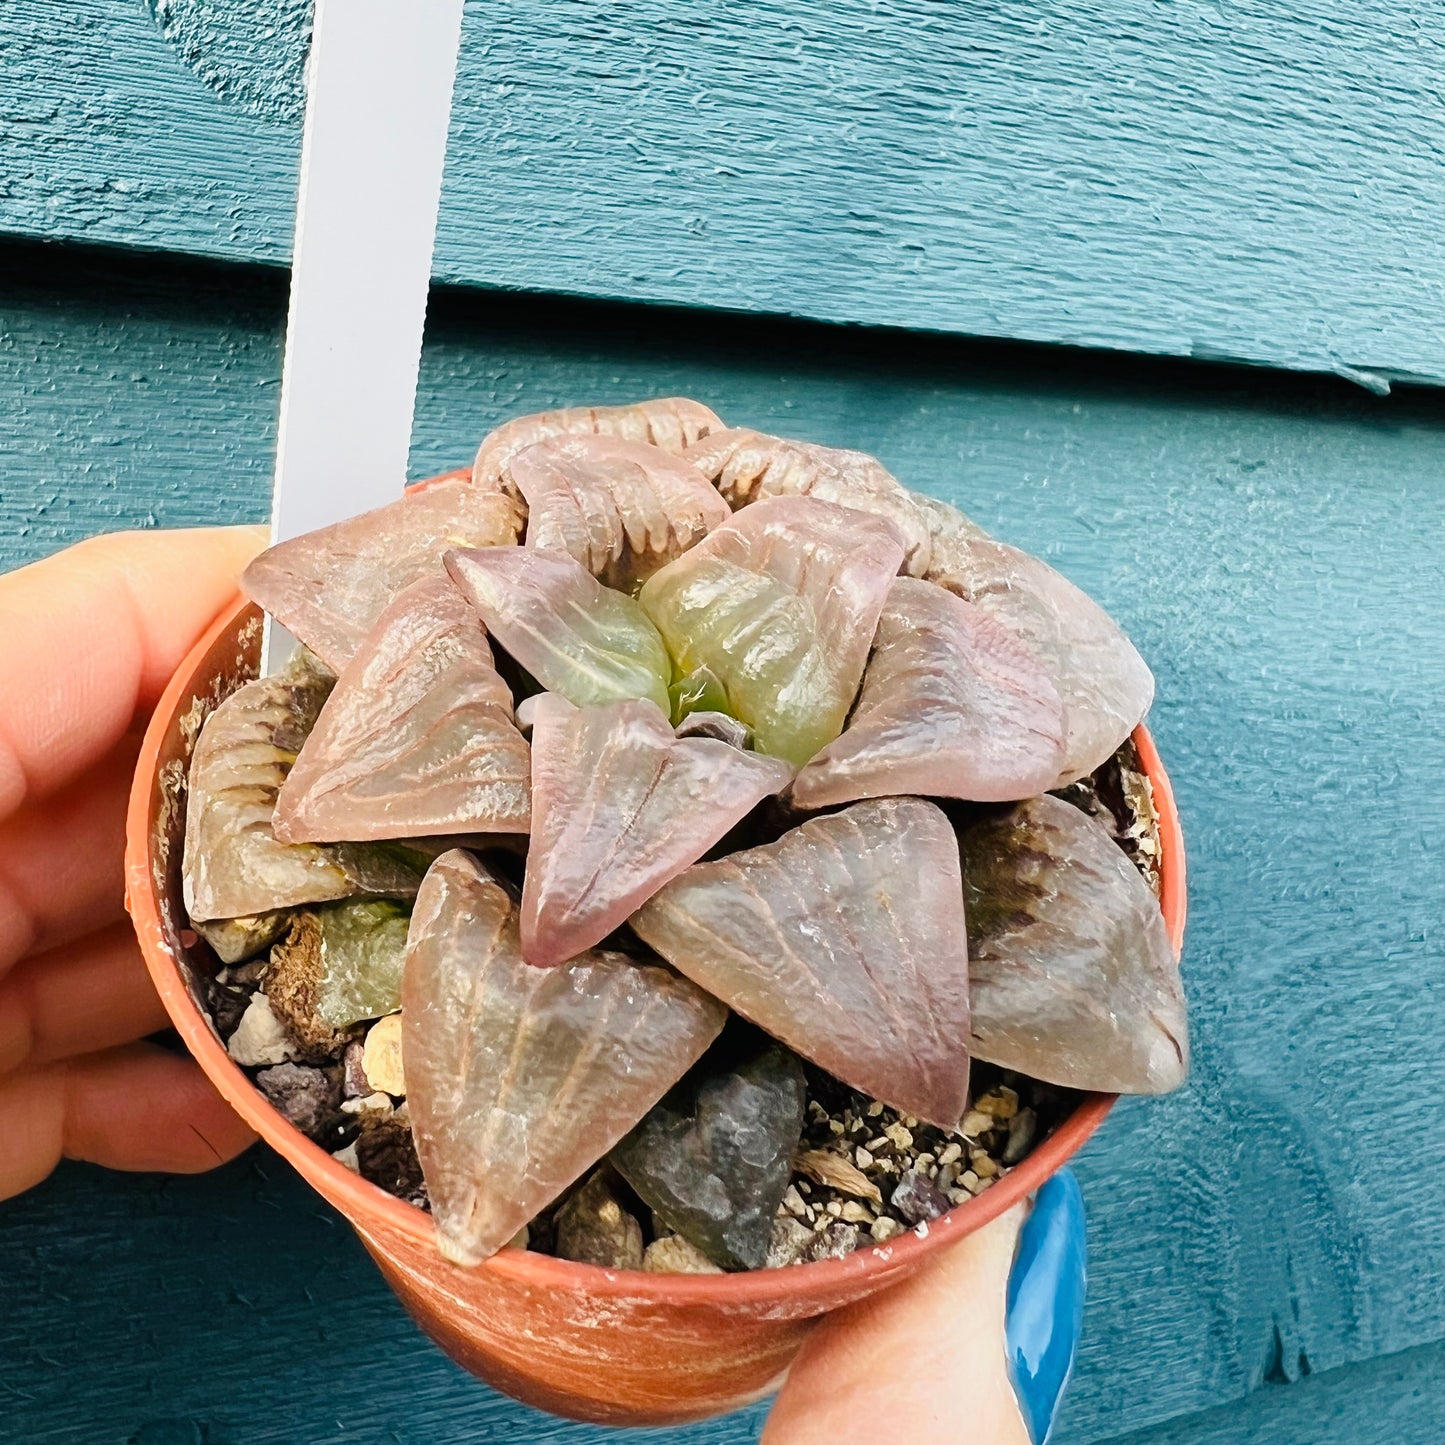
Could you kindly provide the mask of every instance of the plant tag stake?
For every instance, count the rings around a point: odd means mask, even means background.
[[[317,0],[310,53],[271,520],[273,544],[394,500],[404,487],[464,0]],[[262,675],[285,660],[293,641],[267,619]]]

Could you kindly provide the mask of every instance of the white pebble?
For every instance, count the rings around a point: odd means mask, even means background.
[[[913,1136],[906,1126],[900,1123],[894,1123],[886,1128],[884,1132],[887,1138],[901,1151],[910,1150],[913,1144]]]
[[[402,1016],[397,1012],[378,1020],[367,1033],[363,1050],[362,1069],[372,1089],[397,1097],[404,1097],[406,1093],[402,1054]]]
[[[295,1060],[299,1055],[280,1021],[276,1016],[264,992],[258,991],[253,996],[237,1028],[227,1043],[227,1052],[236,1063],[249,1067],[269,1066]]]
[[[643,1267],[645,1271],[663,1273],[717,1274],[724,1272],[688,1241],[679,1236],[671,1235],[656,1240],[648,1246],[644,1254]]]
[[[393,1107],[391,1096],[381,1092],[375,1092],[368,1095],[343,1101],[340,1107],[341,1111],[350,1114],[357,1115],[372,1112],[390,1112]]]

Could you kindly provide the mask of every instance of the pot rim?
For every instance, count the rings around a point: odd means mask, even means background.
[[[395,1197],[355,1173],[285,1121],[237,1065],[190,994],[165,933],[152,857],[152,798],[165,741],[211,648],[239,623],[252,604],[240,596],[210,626],[173,675],[147,727],[130,796],[127,819],[126,900],[152,981],[177,1032],[213,1084],[255,1132],[367,1235],[401,1234],[411,1246],[435,1249],[435,1227],[430,1214]],[[605,1297],[646,1297],[661,1305],[729,1307],[766,1304],[815,1293],[823,1297],[880,1273],[912,1266],[992,1221],[1035,1191],[1085,1144],[1114,1106],[1116,1094],[1089,1094],[1045,1142],[989,1189],[934,1220],[870,1248],[860,1248],[847,1257],[766,1270],[708,1275],[616,1271],[521,1250],[504,1250],[475,1267],[514,1283]],[[1152,784],[1161,837],[1161,906],[1176,957],[1181,951],[1186,911],[1184,844],[1172,788],[1150,734],[1141,721],[1132,735],[1143,767]]]

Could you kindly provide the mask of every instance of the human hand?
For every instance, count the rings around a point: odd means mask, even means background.
[[[1085,1280],[1083,1199],[1073,1175],[1066,1171],[1044,1184],[1028,1214],[1021,1206],[959,1243],[941,1259],[891,1291],[828,1317],[804,1346],[768,1418],[760,1445],[831,1445],[864,1437],[926,1442],[959,1433],[990,1445],[1045,1445],[1071,1370],[1081,1325]]]
[[[235,578],[265,540],[259,527],[113,535],[94,539],[0,579],[0,1199],[33,1186],[65,1156],[125,1169],[195,1172],[220,1164],[249,1145],[252,1135],[190,1060],[138,1041],[167,1023],[123,911],[122,876],[126,801],[143,725],[172,671],[235,590]],[[1056,1413],[1076,1346],[1083,1299],[1083,1215],[1076,1183],[1064,1174],[1041,1189],[1031,1215],[1016,1209],[895,1290],[829,1317],[806,1345],[769,1417],[762,1445],[830,1445],[855,1437],[859,1421],[886,1422],[890,1437],[958,1428],[963,1410],[972,1437],[997,1445],[1043,1445]]]
[[[64,1156],[131,1170],[201,1171],[232,1158],[253,1138],[191,1060],[139,1040],[167,1024],[122,906],[126,803],[142,729],[168,679],[208,623],[234,595],[239,571],[266,542],[261,528],[221,528],[102,536],[0,578],[0,1199],[38,1184]]]

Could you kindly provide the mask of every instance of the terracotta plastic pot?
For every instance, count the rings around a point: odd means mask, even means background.
[[[1032,1192],[1082,1146],[1110,1110],[1114,1096],[1093,1095],[1025,1160],[993,1187],[931,1224],[846,1258],[745,1274],[697,1276],[615,1272],[522,1251],[505,1251],[474,1270],[452,1266],[436,1252],[431,1217],[365,1181],[285,1122],[231,1060],[197,1001],[201,977],[182,910],[180,882],[186,771],[197,732],[209,711],[258,669],[261,616],[240,600],[209,632],[175,674],[154,715],[142,749],[128,816],[127,902],[151,975],[177,1030],[210,1079],[253,1129],[351,1222],[387,1279],[421,1327],[458,1363],[493,1386],[531,1405],[573,1418],[632,1425],[687,1422],[741,1406],[772,1391],[819,1317],[895,1283]],[[1134,737],[1154,787],[1162,831],[1163,911],[1176,951],[1181,944],[1185,917],[1184,852],[1170,786],[1148,734],[1141,725]]]

